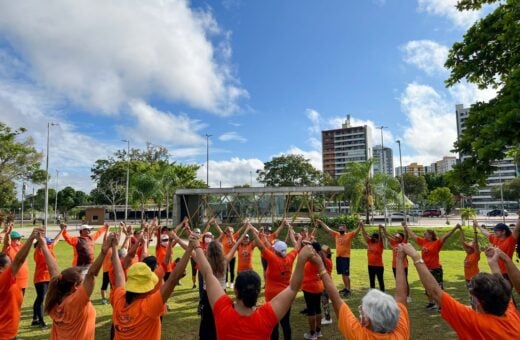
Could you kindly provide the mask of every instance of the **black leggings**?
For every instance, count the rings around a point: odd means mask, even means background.
[[[33,320],[37,320],[41,323],[45,322],[44,321],[43,312],[43,304],[46,293],[48,289],[49,283],[48,281],[44,282],[41,282],[35,283],[35,288],[37,295],[33,305]]]
[[[279,324],[282,328],[284,336],[284,340],[291,340],[292,336],[292,332],[291,328],[290,319],[291,307],[287,312],[282,318],[279,323],[274,327],[272,332],[271,335],[270,340],[279,340],[279,335],[278,326]]]
[[[229,262],[229,264],[226,273],[226,282],[228,282],[228,273],[230,273],[230,283],[233,283],[235,278],[235,263],[236,259],[234,256]]]
[[[197,275],[197,267],[196,269],[197,264],[195,260],[192,258],[190,258],[191,269],[192,277],[193,277]]]
[[[200,302],[201,304],[201,319],[199,329],[199,340],[217,340],[216,328],[213,314],[206,291],[203,291],[202,298]]]
[[[369,280],[370,284],[370,288],[375,288],[375,281],[376,275],[379,285],[380,291],[384,292],[385,290],[384,280],[383,279],[384,267],[380,266],[368,266]]]

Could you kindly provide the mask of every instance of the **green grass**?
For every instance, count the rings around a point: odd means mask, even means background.
[[[198,290],[192,290],[190,265],[187,267],[188,276],[182,279],[183,285],[176,288],[168,303],[171,310],[163,320],[162,339],[181,339],[185,340],[198,339],[199,318],[196,313],[196,309],[198,302]],[[456,335],[442,319],[439,313],[425,310],[424,307],[427,302],[423,288],[412,265],[409,274],[413,302],[409,306],[409,311],[411,322],[411,339],[456,339]],[[456,250],[443,250],[440,255],[444,270],[445,289],[461,302],[468,303],[468,297],[463,274],[463,266],[464,252]],[[353,249],[351,257],[351,274],[353,294],[347,301],[357,316],[357,307],[368,288],[368,275],[365,249]],[[32,315],[32,306],[35,296],[34,287],[30,285],[27,290],[22,309],[22,318],[19,331],[19,339],[49,339],[49,329],[41,330],[30,326]],[[97,311],[96,328],[96,339],[108,339],[111,320],[111,307],[101,305],[99,288],[101,284],[101,273],[96,283],[96,288],[91,298]],[[307,319],[298,312],[304,308],[303,294],[299,293],[292,307],[291,321],[294,339],[302,338],[307,326]],[[70,266],[72,259],[72,249],[64,242],[60,242],[55,249],[60,269]],[[385,282],[388,293],[393,294],[395,286],[391,268],[391,251],[386,249],[384,253],[385,273]],[[343,339],[337,328],[337,320],[333,314],[334,323],[323,327],[324,339]],[[260,273],[262,272],[259,254],[255,249],[254,267]],[[480,263],[481,271],[490,271],[483,258]],[[29,264],[31,273],[35,270],[31,252],[29,256]],[[339,288],[342,279],[334,273],[333,278]],[[181,256],[180,248],[175,248],[175,256]],[[52,321],[46,315],[46,321],[50,325]],[[264,302],[262,295],[260,303]]]

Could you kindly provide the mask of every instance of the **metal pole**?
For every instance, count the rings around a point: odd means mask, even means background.
[[[22,180],[22,194],[21,211],[21,226],[23,229],[24,225],[24,205],[25,193],[26,187],[25,180]]]
[[[207,143],[207,160],[206,164],[207,172],[207,178],[206,183],[209,188],[209,137],[210,137],[213,135],[205,134]]]
[[[401,180],[401,184],[402,202],[403,209],[405,216],[405,223],[407,218],[405,203],[404,184],[404,177],[402,171],[402,163],[401,148],[401,144],[400,140],[395,141],[398,143],[399,149],[400,170]]]
[[[44,234],[46,235],[47,228],[48,222],[47,223],[48,215],[48,191],[49,169],[49,160],[50,138],[50,127],[60,125],[57,123],[48,122],[47,131],[47,142],[46,163],[46,171],[45,190],[45,194],[44,215]]]
[[[383,133],[383,129],[388,127],[381,126],[377,128],[381,130],[381,161],[382,165],[381,166],[381,171],[383,175],[385,175],[384,166],[385,165],[384,158],[384,148]],[[384,211],[385,229],[387,225],[387,217],[386,198],[386,191],[385,193],[386,187],[386,180],[384,176],[383,179],[383,197]]]
[[[55,198],[55,219],[57,222],[58,218],[57,203],[58,194],[59,176],[59,170],[56,170],[56,181]]]
[[[502,215],[503,223],[505,223],[505,213],[504,208],[503,191],[503,185],[501,173],[500,167],[500,163],[498,163],[498,170],[500,185],[501,203],[502,211]]]
[[[129,140],[122,140],[122,141],[127,143],[127,165],[126,184],[125,203],[125,224],[127,224],[128,216],[128,205],[129,185],[129,178],[130,158],[130,154],[129,152],[130,144]]]

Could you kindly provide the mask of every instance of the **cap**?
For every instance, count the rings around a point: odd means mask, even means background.
[[[13,239],[18,239],[22,238],[22,236],[19,232],[15,231],[11,231],[10,236]]]
[[[495,231],[504,231],[509,230],[509,228],[506,224],[502,223],[498,223],[493,229]]]
[[[273,246],[273,249],[277,252],[283,254],[287,251],[287,244],[285,242],[281,241],[276,241]]]
[[[88,225],[84,225],[86,224],[82,225],[81,225],[79,229],[80,231],[86,229],[90,230],[93,228]]]
[[[161,242],[169,241],[169,236],[167,235],[161,235]]]
[[[270,225],[268,228],[267,226],[267,231],[271,232],[272,231],[272,227]]]
[[[200,235],[201,231],[200,228],[194,228],[193,231],[195,233],[199,233]]]
[[[127,276],[127,281],[125,287],[126,291],[136,293],[146,293],[153,290],[158,281],[158,277],[150,269],[144,262],[139,262],[134,264],[128,269]]]
[[[45,238],[47,245],[49,245],[53,243],[53,240],[51,238],[47,237],[45,237]]]

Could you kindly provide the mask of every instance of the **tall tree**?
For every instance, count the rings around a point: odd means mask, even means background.
[[[368,160],[370,161],[364,162],[347,163],[346,168],[346,172],[338,180],[339,184],[345,187],[345,196],[349,202],[351,212],[354,213],[364,210],[366,219],[366,223],[369,223],[370,210],[374,203],[373,193],[374,183],[371,170],[373,163],[373,159]]]
[[[428,188],[426,178],[423,176],[416,176],[410,173],[406,173],[403,175],[404,181],[404,189],[405,195],[411,199],[415,204],[421,204],[424,200],[428,192]]]
[[[486,178],[494,171],[494,162],[505,157],[509,148],[518,149],[520,145],[520,69],[520,5],[518,0],[495,1],[491,0],[459,0],[457,7],[460,11],[479,9],[485,4],[496,3],[496,7],[492,12],[469,28],[462,42],[454,43],[445,65],[452,71],[446,83],[449,87],[465,79],[482,89],[491,87],[499,89],[496,97],[487,103],[477,102],[470,109],[469,115],[465,122],[465,130],[455,145],[455,151],[469,157],[462,162],[454,166],[455,179],[467,188],[473,184],[485,185]]]
[[[319,185],[324,182],[322,173],[311,165],[308,159],[306,159],[301,155],[294,155],[284,155],[272,158],[272,160],[264,163],[264,170],[257,170],[257,181],[264,184],[268,187],[295,186],[304,186]]]
[[[455,201],[452,193],[449,188],[445,187],[441,187],[434,190],[429,194],[428,199],[431,203],[438,206],[442,206],[444,208],[447,221],[448,223],[447,215],[450,213]]]

